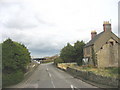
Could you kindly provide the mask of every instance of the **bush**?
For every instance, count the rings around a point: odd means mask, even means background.
[[[41,63],[49,63],[55,61],[53,60],[50,59],[46,60],[42,60]]]
[[[64,61],[59,57],[55,59],[54,60],[54,64],[57,65],[59,63],[63,63]]]
[[[16,42],[15,42],[10,39],[5,40],[2,44],[2,77],[3,75],[2,80],[3,86],[11,85],[19,82],[23,79],[24,75],[25,71],[26,73],[26,68],[28,64],[29,64],[31,59],[30,54],[28,50],[23,44]]]
[[[3,72],[2,79],[2,83],[3,87],[6,86],[12,85],[18,83],[23,80],[24,76],[23,72],[22,71],[18,71],[13,73],[8,74],[4,74]]]

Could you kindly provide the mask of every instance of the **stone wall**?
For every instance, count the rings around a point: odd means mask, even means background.
[[[97,53],[98,67],[118,67],[119,56],[118,58],[119,54],[118,53],[118,43],[116,43],[116,41],[112,39],[111,39],[107,41],[107,44],[105,44],[102,46],[102,50],[101,48]],[[113,45],[110,44],[110,42],[113,42]]]
[[[107,77],[99,75],[97,75],[89,71],[81,71],[71,68],[68,67],[66,70],[66,72],[67,72],[73,76],[75,77],[79,77],[84,79],[87,80],[100,84],[106,85],[114,87],[118,87],[118,83],[119,79],[115,78]]]

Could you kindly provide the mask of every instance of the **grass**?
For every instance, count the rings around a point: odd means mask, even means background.
[[[75,63],[60,63],[59,62],[58,67],[66,70],[68,66],[69,67],[73,67],[77,64]]]
[[[77,64],[73,63],[63,63],[61,64],[62,66],[67,68],[68,67],[72,68],[83,71],[89,71],[95,73],[95,74],[104,76],[116,78],[120,77],[120,68],[115,67],[103,68],[97,68],[89,66],[77,66]]]
[[[118,68],[98,68],[86,67],[87,68],[82,67],[78,67],[77,69],[86,71],[90,71],[98,75],[100,75],[110,77],[118,78],[119,73],[118,72]]]

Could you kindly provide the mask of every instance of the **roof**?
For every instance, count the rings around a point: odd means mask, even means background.
[[[104,33],[104,31],[102,32],[97,35],[84,46],[85,47],[87,47],[93,45],[96,40]]]

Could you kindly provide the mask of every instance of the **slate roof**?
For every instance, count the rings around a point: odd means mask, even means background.
[[[97,35],[84,46],[84,48],[89,46],[93,45],[96,40],[104,33],[104,31],[102,32]]]

